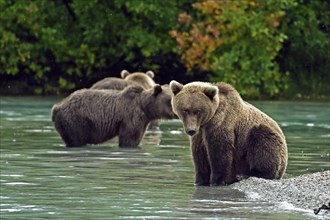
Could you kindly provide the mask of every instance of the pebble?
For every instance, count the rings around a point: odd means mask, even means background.
[[[273,180],[269,180],[260,178],[252,177],[233,184],[233,188],[243,192],[256,198],[272,202],[286,202],[291,204],[295,207],[310,210],[314,210],[319,208],[323,205],[329,206],[330,200],[330,170],[314,173],[310,174],[306,174],[299,176],[287,179]],[[318,214],[330,214],[330,210],[321,210]]]

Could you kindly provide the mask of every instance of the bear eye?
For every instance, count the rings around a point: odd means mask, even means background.
[[[200,113],[199,109],[198,111],[197,109],[195,112],[196,115],[199,115]]]
[[[183,113],[185,114],[189,114],[189,110],[185,109],[183,109]]]

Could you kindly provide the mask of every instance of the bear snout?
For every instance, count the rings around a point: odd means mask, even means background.
[[[193,136],[197,134],[199,130],[199,124],[200,126],[199,119],[195,116],[189,116],[191,117],[187,117],[183,120],[184,122],[185,133],[189,135],[189,136]]]
[[[191,136],[195,135],[196,133],[196,128],[192,127],[188,127],[186,130],[186,133]]]

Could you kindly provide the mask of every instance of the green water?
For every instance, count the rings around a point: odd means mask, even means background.
[[[0,194],[1,203],[0,218],[5,219],[167,219],[309,219],[317,217],[309,210],[301,210],[279,203],[272,203],[252,200],[242,193],[234,190],[230,186],[222,187],[195,187],[193,167],[187,136],[183,133],[182,126],[179,120],[161,122],[161,131],[147,133],[139,149],[118,149],[116,139],[102,145],[71,149],[65,148],[50,119],[50,110],[53,104],[59,101],[59,98],[17,97],[1,97],[0,122],[1,153]],[[254,104],[278,121],[286,136],[289,150],[289,163],[285,178],[330,169],[330,120],[329,103],[285,102],[254,102]]]

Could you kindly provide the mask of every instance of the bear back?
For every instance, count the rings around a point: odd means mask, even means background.
[[[122,90],[127,87],[130,86],[134,85],[138,86],[138,84],[136,82],[114,77],[107,77],[93,84],[90,88],[93,89],[107,89]]]

